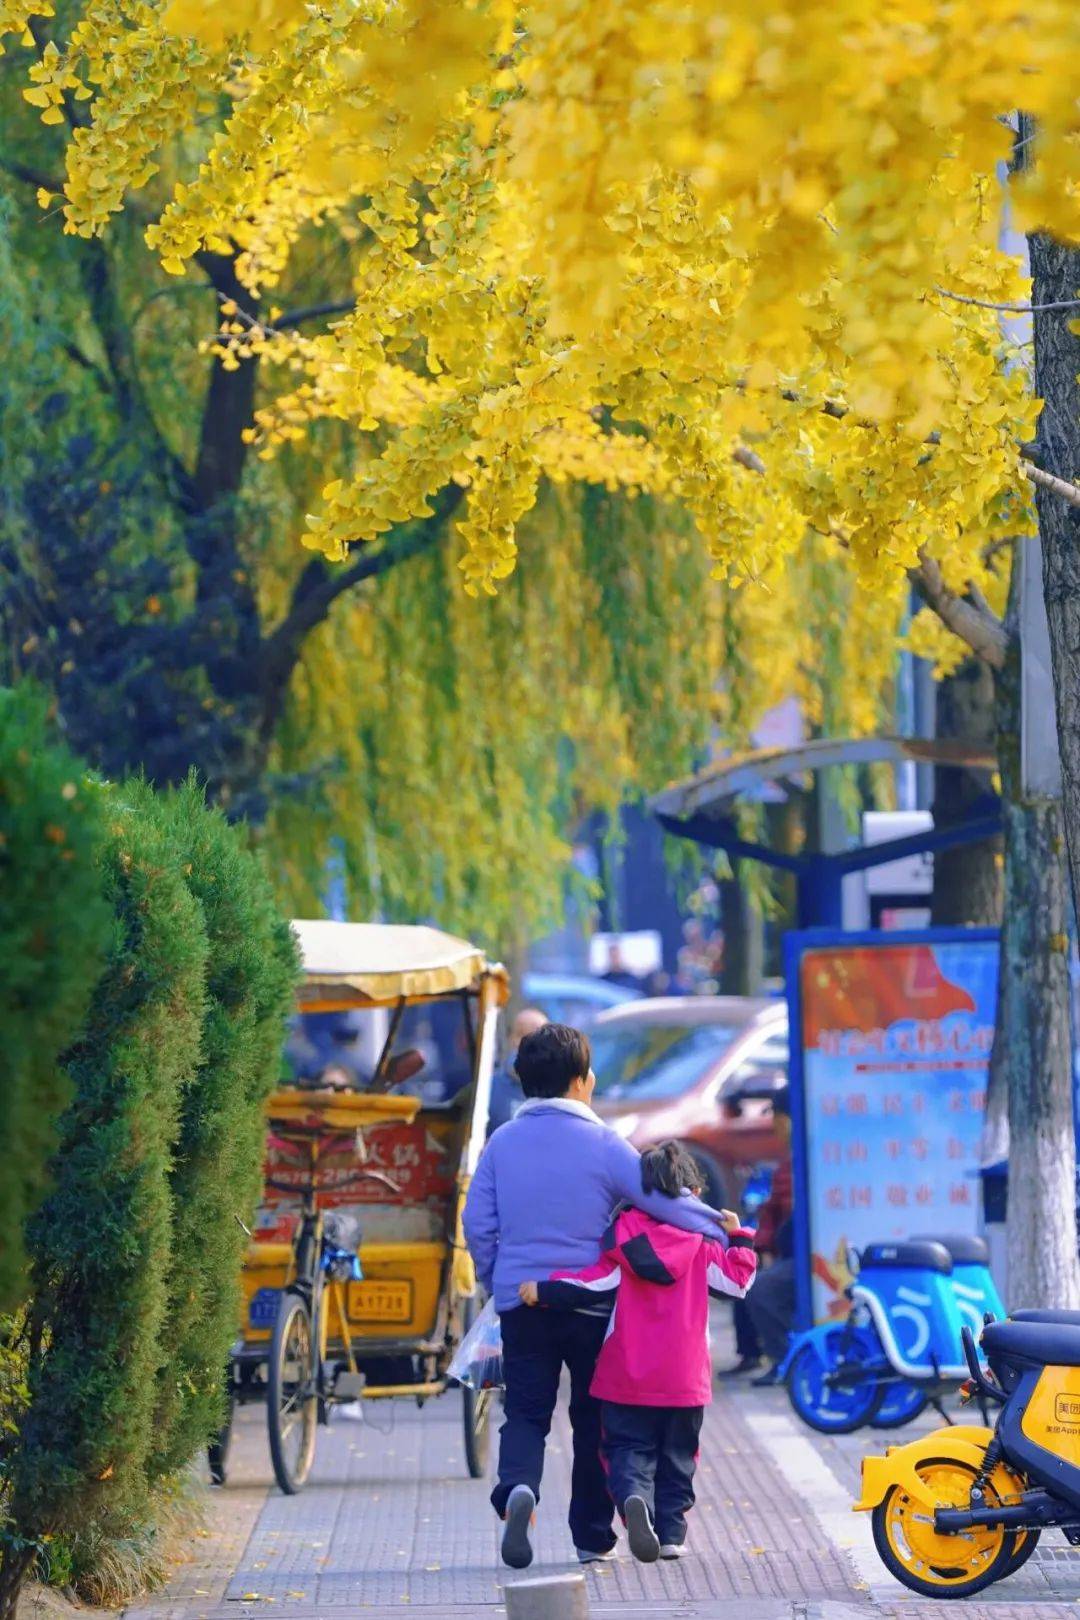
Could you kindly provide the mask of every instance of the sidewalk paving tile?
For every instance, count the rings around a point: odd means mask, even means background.
[[[293,1620],[386,1620],[409,1609],[447,1620],[482,1620],[503,1614],[503,1584],[515,1577],[498,1563],[498,1527],[487,1502],[488,1484],[467,1478],[462,1448],[460,1396],[451,1392],[421,1409],[405,1402],[340,1411],[320,1434],[312,1478],[299,1496],[283,1497],[273,1485],[261,1408],[239,1414],[228,1487],[213,1494],[207,1533],[166,1591],[127,1611],[127,1620],[265,1620],[276,1612]],[[593,1620],[929,1620],[948,1620],[941,1606],[907,1594],[885,1573],[860,1576],[839,1528],[845,1500],[856,1492],[862,1455],[936,1425],[933,1414],[900,1435],[866,1431],[840,1438],[817,1437],[797,1423],[782,1391],[756,1391],[742,1384],[720,1386],[706,1418],[689,1557],[677,1563],[640,1566],[627,1555],[586,1572]],[[1080,1554],[1050,1541],[1014,1579],[962,1605],[958,1619],[1065,1620],[1080,1599]],[[531,1573],[577,1569],[564,1516],[569,1489],[570,1437],[563,1408],[552,1432]],[[792,1435],[810,1441],[839,1487],[840,1510],[829,1532],[785,1473],[782,1449],[763,1447],[754,1424],[767,1414],[773,1437],[790,1418]]]

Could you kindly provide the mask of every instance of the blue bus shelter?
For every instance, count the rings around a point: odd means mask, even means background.
[[[844,876],[912,856],[984,840],[1002,831],[1000,799],[988,792],[961,821],[938,825],[917,834],[880,843],[826,851],[787,852],[748,838],[739,830],[738,806],[805,792],[815,773],[834,767],[908,763],[989,772],[997,765],[992,746],[952,739],[929,739],[884,736],[868,738],[816,739],[792,748],[766,748],[726,757],[687,780],[670,785],[650,800],[650,807],[667,833],[793,874],[797,884],[797,927],[843,927],[842,888]]]

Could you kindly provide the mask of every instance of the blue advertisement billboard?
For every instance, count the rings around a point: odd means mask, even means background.
[[[997,992],[998,940],[996,930],[966,929],[854,935],[822,930],[791,934],[787,944],[787,984],[792,1016],[792,1105],[796,1251],[800,1326],[847,1314],[848,1251],[874,1241],[977,1232],[980,1220],[978,1171]]]

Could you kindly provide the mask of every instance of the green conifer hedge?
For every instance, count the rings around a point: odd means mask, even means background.
[[[43,1195],[56,1118],[70,1091],[57,1058],[79,1027],[100,971],[109,935],[112,914],[103,896],[95,856],[100,832],[99,791],[86,781],[83,767],[53,735],[46,697],[27,685],[15,691],[0,688],[0,1031],[2,1035],[0,1094],[0,1312],[9,1311],[23,1300],[27,1284],[23,1224]]]
[[[78,1008],[53,1024],[53,1048],[68,1041],[61,1066],[68,1101],[57,1123],[49,1189],[26,1228],[30,1293],[14,1340],[25,1369],[15,1422],[0,1423],[0,1620],[10,1620],[21,1582],[43,1551],[78,1582],[80,1550],[145,1538],[152,1523],[155,1484],[182,1469],[220,1426],[225,1360],[236,1329],[244,1228],[259,1194],[266,1098],[280,1074],[282,1046],[298,973],[297,945],[245,834],[208,807],[195,781],[162,796],[140,782],[98,791],[98,847],[87,822],[82,843],[57,819],[88,868],[68,923],[77,942],[84,915],[106,942],[85,972],[95,984],[76,1032]],[[74,815],[83,793],[73,766],[66,776],[54,762],[57,801]],[[35,826],[28,807],[11,814],[0,800],[0,830]],[[36,936],[19,912],[0,936],[32,944]],[[0,736],[0,793],[5,792],[7,756]],[[48,774],[33,792],[47,805]],[[69,959],[55,946],[57,973]],[[32,899],[47,884],[23,886]]]
[[[84,1531],[128,1536],[144,1520],[172,1252],[172,1215],[169,1176],[183,1090],[191,1083],[200,1055],[208,948],[202,909],[191,893],[171,842],[171,813],[160,800],[119,791],[110,796],[101,868],[104,892],[116,919],[113,943],[82,1029],[66,1060],[73,1096],[60,1121],[52,1188],[28,1228],[33,1290],[29,1318],[28,1404],[20,1420],[18,1441],[7,1458],[3,1562],[0,1571],[0,1616],[13,1607],[18,1586],[49,1536]]]
[[[169,1473],[186,1464],[219,1428],[223,1417],[223,1371],[237,1329],[245,1232],[261,1190],[265,1132],[264,1103],[281,1074],[285,1022],[293,1007],[299,964],[295,939],[277,906],[267,876],[241,834],[218,812],[205,807],[203,791],[193,779],[170,799],[171,836],[185,868],[189,887],[203,910],[208,939],[207,990],[200,1062],[181,1102],[180,1127],[172,1172],[173,1238],[156,1438],[150,1461],[151,1474]]]

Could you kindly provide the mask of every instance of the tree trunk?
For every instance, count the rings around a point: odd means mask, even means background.
[[[1014,633],[1005,668],[999,678],[999,752],[1005,829],[1005,891],[997,1020],[987,1121],[988,1147],[997,1156],[1007,1146],[1009,1165],[1007,1229],[1008,1306],[1080,1308],[1080,1263],[1077,1256],[1076,1198],[1063,817],[1060,800],[1023,798],[1020,771],[1020,645]],[[1014,626],[1018,620],[1014,594],[1009,617]]]
[[[1080,894],[1080,511],[1051,491],[1035,488],[1042,550],[1045,597],[1055,686],[1055,701],[1062,766],[1064,819],[1074,907]],[[1044,469],[1071,482],[1080,477],[1080,342],[1070,329],[1077,313],[1073,309],[1041,311],[1034,314],[1035,392],[1044,400],[1036,450]],[[1029,237],[1033,305],[1074,300],[1080,291],[1080,252],[1038,234]]]
[[[1000,838],[991,838],[936,853],[930,919],[935,926],[998,925],[1001,919],[1002,883]],[[936,698],[937,736],[975,742],[992,741],[996,733],[994,674],[982,658],[970,657],[938,685]],[[938,826],[965,819],[978,802],[992,794],[990,773],[939,767],[935,772],[933,815]]]
[[[1077,1257],[1075,1162],[1067,967],[1066,890],[1063,863],[1063,819],[1059,801],[1042,799],[1005,806],[1007,851],[1006,901],[1002,948],[1004,1065],[1008,1098],[1009,1174],[1007,1229],[1009,1306],[1080,1308],[1080,1262]]]
[[[35,1549],[16,1545],[5,1547],[0,1558],[0,1620],[15,1620],[20,1593],[33,1565],[36,1554]]]
[[[729,995],[756,995],[760,993],[764,971],[764,929],[762,914],[752,903],[742,881],[741,862],[735,859],[732,863],[733,879],[721,882],[721,917],[724,939],[724,948],[720,979],[720,992]]]

